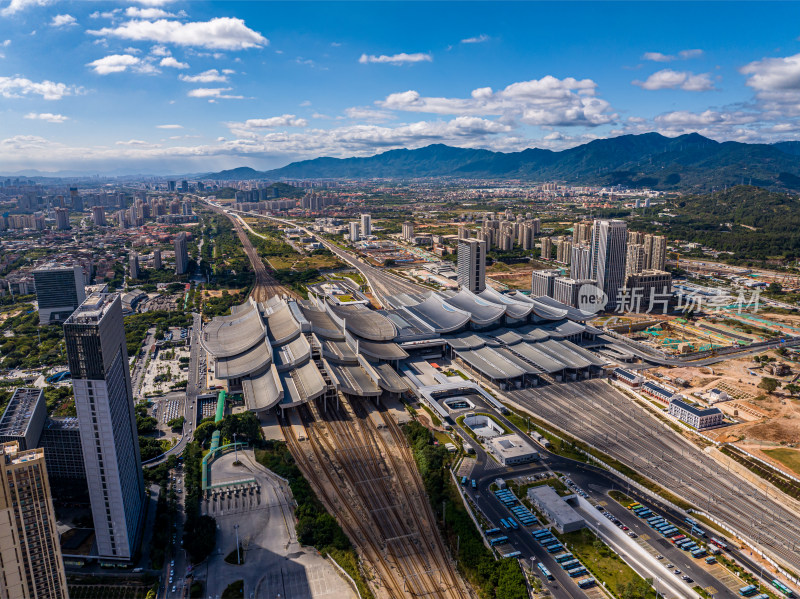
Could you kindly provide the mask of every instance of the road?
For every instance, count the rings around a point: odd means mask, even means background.
[[[548,385],[544,387],[514,391],[508,394],[517,405],[573,436],[594,446],[725,523],[750,542],[759,546],[795,571],[800,570],[800,518],[782,504],[780,497],[765,495],[722,467],[719,463],[603,380],[596,379],[561,385]]]
[[[358,270],[366,280],[378,302],[387,308],[385,297],[401,293],[422,294],[431,293],[430,289],[413,283],[383,269],[372,266],[361,260],[351,253],[346,251],[315,233],[289,220],[262,215],[256,213],[235,211],[231,210],[230,212],[274,221],[288,226],[300,228],[309,236],[313,236],[320,241],[323,245],[337,256]]]
[[[197,397],[202,389],[203,381],[198,373],[200,357],[205,355],[200,343],[200,336],[202,327],[200,314],[192,313],[193,322],[190,335],[190,360],[186,391],[186,397],[184,403],[184,422],[181,436],[177,444],[172,447],[163,454],[143,464],[148,467],[155,466],[163,462],[171,455],[180,455],[186,446],[192,439],[193,432],[197,422]]]

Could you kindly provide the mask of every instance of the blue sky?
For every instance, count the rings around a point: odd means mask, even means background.
[[[0,0],[0,171],[18,170],[168,173],[195,172],[244,165],[265,169],[312,157],[368,155],[398,147],[418,147],[434,143],[512,151],[533,147],[563,149],[600,137],[655,131],[671,136],[696,131],[718,140],[772,142],[800,137],[800,4],[790,2],[514,3],[267,2]]]

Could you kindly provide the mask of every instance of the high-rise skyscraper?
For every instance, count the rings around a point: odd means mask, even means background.
[[[541,241],[541,247],[540,258],[546,261],[551,260],[552,256],[552,239],[549,237],[543,237]]]
[[[664,270],[666,262],[666,240],[664,236],[659,236],[649,234],[645,236],[643,241],[645,254],[646,269],[659,270]]]
[[[153,269],[157,270],[161,269],[162,265],[161,249],[153,249]]]
[[[34,269],[33,274],[36,290],[40,324],[61,323],[85,300],[85,293],[83,269],[80,265],[68,266],[50,263]]]
[[[485,291],[486,256],[486,242],[476,239],[463,239],[458,241],[457,252],[457,281],[460,286],[474,293]]]
[[[138,253],[134,252],[129,255],[129,277],[132,279],[139,279],[140,273],[140,269]]]
[[[54,209],[56,224],[56,228],[59,230],[70,230],[69,213],[68,208],[58,207]]]
[[[95,206],[92,208],[93,224],[96,226],[106,226],[106,219],[104,210],[104,206]]]
[[[616,307],[618,292],[624,286],[625,278],[626,236],[626,222],[619,220],[603,220],[594,220],[592,232],[591,249],[591,278],[597,281],[597,285],[607,296],[606,310]]]
[[[362,236],[367,237],[371,235],[371,214],[361,214],[361,232]]]
[[[404,240],[409,241],[413,241],[414,237],[414,223],[410,221],[407,221],[402,224],[402,236]]]
[[[188,266],[188,256],[187,237],[185,232],[181,232],[176,236],[174,244],[175,246],[175,273],[180,275],[186,273]]]
[[[0,543],[0,596],[4,599],[68,599],[68,591],[43,449],[39,448],[20,451],[18,442],[0,443]]]
[[[135,553],[139,538],[145,496],[132,389],[130,377],[120,295],[94,293],[65,321],[64,328],[69,369],[71,373],[85,466],[99,556],[105,558],[130,559]]]
[[[70,187],[71,206],[72,210],[76,212],[83,212],[83,200],[81,196],[80,196],[76,187]]]
[[[577,245],[573,245],[571,251],[570,270],[571,278],[579,280],[589,279],[591,271],[591,255],[589,246]]]
[[[628,243],[626,250],[626,275],[636,274],[640,273],[647,268],[645,249],[644,245],[637,243]]]
[[[349,236],[351,242],[357,242],[360,238],[360,225],[358,221],[353,221],[349,223]]]

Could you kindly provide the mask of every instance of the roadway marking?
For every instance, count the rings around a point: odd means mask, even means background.
[[[639,538],[641,541],[648,541],[652,538],[646,533],[644,533],[640,535]]]

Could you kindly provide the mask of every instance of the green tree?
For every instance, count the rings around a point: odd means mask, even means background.
[[[763,377],[759,384],[759,388],[763,389],[769,393],[772,393],[777,390],[780,386],[780,382],[775,379],[768,377]]]
[[[791,396],[794,396],[800,394],[800,385],[793,383],[789,383],[784,386],[784,390],[788,392]]]

